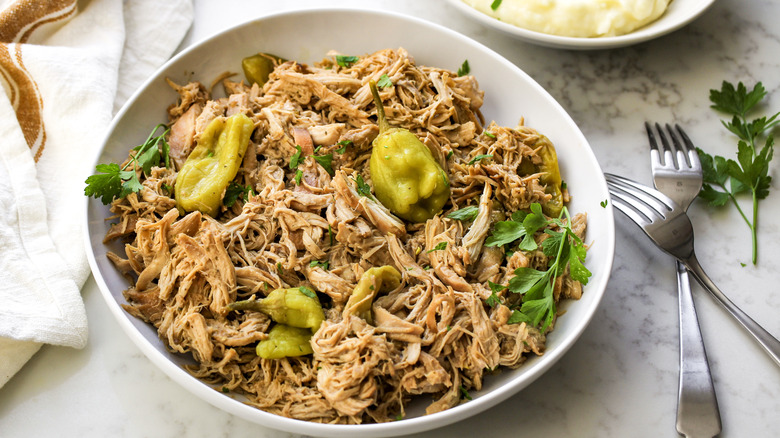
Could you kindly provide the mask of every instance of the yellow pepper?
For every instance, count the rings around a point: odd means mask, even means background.
[[[200,136],[197,144],[178,173],[175,185],[175,195],[178,208],[186,212],[197,210],[213,217],[218,213],[224,191],[229,184],[235,177],[245,154],[254,124],[245,114],[237,114],[228,118],[218,117],[209,124]]]
[[[397,288],[400,284],[401,280],[401,274],[392,266],[385,265],[381,267],[373,267],[364,272],[349,298],[345,307],[346,314],[353,314],[366,320],[369,324],[373,324],[373,317],[371,311],[373,300],[377,293],[381,292],[385,293]]]
[[[250,84],[255,83],[262,87],[268,79],[269,75],[274,69],[277,66],[285,61],[284,59],[272,54],[262,53],[258,53],[258,54],[242,59],[242,68],[246,77]]]
[[[538,150],[537,154],[541,160],[540,164],[534,164],[529,160],[524,160],[519,167],[518,172],[525,175],[540,173],[540,182],[545,185],[545,193],[552,196],[546,203],[542,203],[542,209],[545,215],[552,217],[558,217],[562,210],[563,205],[562,182],[556,151],[553,145],[546,136],[541,136],[533,146],[533,148]]]
[[[303,328],[293,327],[283,324],[277,324],[268,332],[268,338],[259,342],[256,348],[256,354],[263,359],[278,359],[286,357],[294,357],[312,354],[313,350],[310,343],[312,332]]]
[[[380,132],[374,141],[370,161],[370,171],[376,197],[384,205],[399,217],[414,222],[424,222],[439,213],[450,196],[450,186],[448,176],[425,145],[410,131],[400,128],[391,128],[386,119],[383,106],[374,81],[369,84],[376,106]]]
[[[551,199],[542,205],[543,212],[548,216],[553,217],[558,217],[563,209],[562,181],[556,152],[553,145],[548,138],[542,136],[535,146],[538,147],[541,142],[541,148],[538,152],[542,160],[539,170],[544,173],[540,177],[540,181],[546,185],[544,192],[551,195]]]
[[[276,322],[294,327],[309,329],[313,332],[317,331],[325,318],[322,307],[315,293],[310,289],[303,287],[297,288],[275,289],[263,299],[257,300],[246,300],[232,303],[227,307],[231,310],[253,310],[263,312]]]

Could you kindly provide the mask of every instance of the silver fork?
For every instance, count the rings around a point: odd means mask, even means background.
[[[678,287],[679,333],[680,370],[679,374],[676,428],[678,432],[688,438],[699,437],[711,438],[719,434],[722,428],[718,404],[704,345],[691,292],[689,276],[685,268],[680,262],[675,261]],[[654,124],[661,143],[660,149],[654,132],[650,124],[645,123],[650,145],[651,167],[654,185],[659,191],[673,200],[685,212],[701,190],[702,182],[702,168],[695,148],[686,133],[677,125],[678,135],[667,123],[666,130],[672,141],[671,146],[659,124]]]
[[[697,259],[694,250],[694,236],[692,224],[686,213],[668,197],[656,190],[626,178],[610,174],[605,174],[613,205],[635,222],[658,247],[681,262],[696,279],[759,344],[780,367],[780,342],[740,309],[723,294],[706,274]]]

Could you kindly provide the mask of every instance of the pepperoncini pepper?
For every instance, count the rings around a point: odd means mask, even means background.
[[[410,131],[400,128],[391,128],[386,119],[383,106],[374,81],[369,84],[376,106],[380,132],[374,141],[370,161],[370,172],[377,199],[397,216],[412,222],[424,222],[440,212],[450,195],[450,188],[448,176],[425,145]]]
[[[246,300],[232,303],[227,307],[231,310],[253,310],[263,312],[276,322],[290,326],[300,328],[310,329],[312,333],[317,331],[324,320],[324,313],[321,305],[315,293],[309,289],[304,287],[299,288],[275,289],[264,298],[259,300]]]
[[[200,136],[197,144],[178,173],[175,185],[175,195],[178,209],[188,212],[196,210],[214,217],[218,212],[223,193],[228,185],[235,177],[245,154],[254,124],[245,114],[237,114],[227,118],[218,117],[209,124]]]
[[[544,173],[540,177],[540,181],[546,185],[545,192],[551,195],[551,199],[542,205],[543,212],[548,216],[553,217],[558,217],[563,209],[562,181],[556,152],[554,147],[547,137],[542,136],[535,146],[542,142],[541,148],[538,152],[542,160],[539,170]]]
[[[262,87],[268,79],[269,75],[274,69],[277,66],[285,61],[284,59],[272,54],[263,53],[259,53],[242,59],[242,68],[245,75],[250,84],[255,83]]]
[[[562,210],[563,205],[562,182],[557,156],[554,146],[547,137],[541,136],[539,140],[535,143],[533,147],[538,150],[537,154],[541,159],[541,164],[534,164],[529,161],[524,160],[518,169],[521,173],[526,174],[541,173],[539,179],[541,183],[545,185],[545,193],[551,195],[550,200],[542,204],[542,209],[545,215],[552,217],[558,217]]]
[[[401,281],[401,274],[392,266],[385,265],[381,267],[373,267],[365,271],[361,277],[349,298],[345,307],[345,312],[349,314],[353,314],[366,320],[369,324],[373,324],[373,319],[371,311],[372,302],[377,293],[391,291],[399,286]]]
[[[259,342],[256,348],[256,354],[263,359],[280,359],[286,357],[294,357],[312,354],[313,350],[310,343],[310,339],[312,335],[311,331],[304,328],[293,327],[283,324],[277,324],[268,332],[268,338]]]

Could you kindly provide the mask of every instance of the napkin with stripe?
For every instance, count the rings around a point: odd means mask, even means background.
[[[84,181],[91,172],[92,161],[115,111],[152,72],[173,54],[193,20],[192,0],[169,0],[162,2],[151,0],[15,0],[0,2],[0,126],[0,388],[45,344],[83,348],[88,339],[87,318],[80,291],[89,274],[84,245]]]

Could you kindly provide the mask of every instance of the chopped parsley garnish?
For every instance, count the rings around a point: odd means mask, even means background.
[[[493,139],[496,139],[496,135],[488,131],[484,131],[483,134]]]
[[[377,88],[385,88],[392,87],[393,83],[387,74],[382,74],[376,84]]]
[[[465,387],[461,385],[459,388],[461,394],[461,398],[469,400],[472,400],[472,397],[470,395],[468,391]]]
[[[359,61],[359,57],[355,56],[351,56],[337,55],[335,58],[338,65],[342,67],[349,67]]]
[[[496,293],[508,288],[506,286],[494,283],[490,280],[488,283],[491,290],[491,294],[486,300],[486,304],[493,308],[500,304],[500,299]]]
[[[295,147],[297,151],[296,153],[291,156],[289,164],[289,168],[292,170],[296,169],[303,160],[303,154],[302,149],[300,145],[296,145]]]
[[[309,265],[311,267],[319,267],[325,270],[329,270],[329,261],[324,261],[312,260]]]
[[[502,2],[502,0],[494,0],[491,4],[491,10],[495,10],[494,11],[499,7]]]
[[[302,180],[303,173],[302,170],[298,169],[297,168],[296,173],[294,179],[297,185],[300,185]]]
[[[373,199],[370,186],[363,180],[362,175],[358,174],[354,180],[356,184],[356,191],[362,196],[370,198],[368,199]]]
[[[448,160],[453,156],[454,152],[455,151],[451,150],[447,153],[446,158],[446,160]]]
[[[336,148],[336,152],[340,154],[344,154],[346,151],[347,146],[351,145],[353,141],[349,140],[343,140],[336,143],[341,147],[337,149]]]
[[[468,60],[464,60],[464,61],[459,69],[458,68],[457,75],[459,77],[467,75],[470,73],[470,66]]]
[[[602,208],[606,208],[608,204],[608,200],[604,199],[606,200],[601,201],[600,204]]]
[[[471,221],[475,219],[478,214],[478,206],[468,206],[449,213],[446,217],[451,219],[463,221]]]
[[[298,288],[300,292],[307,296],[308,297],[312,298],[316,298],[317,297],[315,292],[311,289],[305,286],[299,286]]]
[[[105,164],[98,164],[95,169],[97,173],[88,177],[85,181],[86,185],[84,192],[86,196],[100,199],[103,204],[108,205],[115,199],[123,198],[131,193],[138,193],[143,187],[137,175],[136,169],[141,169],[145,175],[149,175],[151,168],[162,164],[166,167],[170,167],[170,159],[169,155],[170,147],[164,137],[169,131],[164,123],[154,127],[146,141],[133,149],[136,153],[131,156],[129,162],[122,167],[115,163]],[[154,135],[161,127],[165,130],[158,136]]]
[[[426,253],[430,253],[436,251],[445,250],[447,247],[447,242],[445,241],[441,242],[439,242],[433,249],[426,251]]]
[[[493,154],[480,154],[476,156],[473,159],[468,162],[469,165],[473,165],[479,162],[484,159],[491,158],[492,158]]]
[[[333,154],[327,154],[325,155],[313,155],[314,160],[322,166],[327,172],[331,177],[335,174],[332,166]]]
[[[254,194],[253,189],[249,186],[243,186],[233,181],[232,180],[226,189],[225,194],[223,198],[223,203],[226,207],[230,208],[237,201],[240,196],[245,202],[248,201],[249,197]]]

